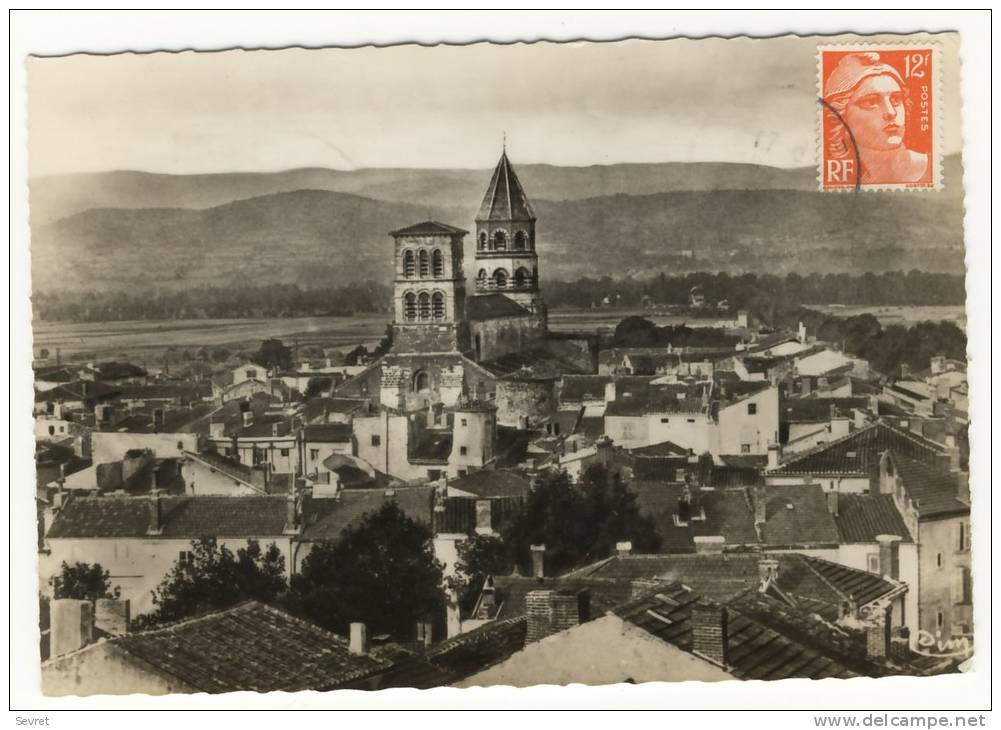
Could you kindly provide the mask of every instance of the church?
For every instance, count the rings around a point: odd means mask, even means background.
[[[442,412],[469,404],[490,405],[497,411],[497,424],[526,428],[541,422],[555,410],[554,384],[561,374],[596,372],[597,344],[595,337],[550,333],[547,309],[541,294],[535,211],[505,151],[494,170],[475,220],[475,250],[471,293],[463,260],[467,231],[432,219],[390,232],[394,243],[393,342],[391,350],[338,388],[337,395],[366,398],[373,404],[400,414],[426,414],[429,428],[445,420]]]

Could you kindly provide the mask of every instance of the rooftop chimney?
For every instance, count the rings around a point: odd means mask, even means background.
[[[116,636],[128,634],[130,626],[130,600],[123,600],[103,598],[95,600],[94,627],[110,635]]]
[[[54,658],[77,650],[93,642],[93,607],[89,600],[57,599],[50,602],[50,656]]]
[[[349,650],[352,655],[368,655],[369,647],[366,624],[358,622],[351,622],[350,627]]]
[[[908,363],[900,363],[900,379],[907,381],[910,377],[910,367]]]
[[[531,545],[530,548],[532,557],[533,573],[533,577],[540,579],[545,577],[544,559],[546,548],[545,544],[539,545]]]
[[[492,501],[489,499],[478,499],[475,503],[475,507],[476,523],[475,532],[480,535],[489,535],[493,534],[492,519]]]
[[[767,469],[773,469],[779,467],[780,455],[780,446],[777,444],[771,444],[768,446],[767,463]]]
[[[762,592],[778,580],[779,570],[779,561],[774,558],[761,558],[758,562],[760,586],[758,586]]]
[[[867,658],[876,661],[885,661],[889,652],[891,636],[891,629],[889,617],[889,606],[884,608],[877,606],[868,613],[865,632],[866,638],[866,650]]]
[[[754,490],[754,497],[753,501],[754,505],[755,525],[761,525],[767,522],[767,500],[765,488],[759,487]]]
[[[286,501],[286,522],[284,527],[283,534],[289,535],[294,534],[298,534],[300,530],[300,524],[297,501],[294,491],[288,494]]]
[[[620,557],[628,557],[631,553],[632,549],[632,545],[631,541],[623,541],[617,543],[616,546],[617,555]]]
[[[720,554],[724,552],[725,546],[725,537],[718,535],[698,535],[693,537],[696,553],[703,554]]]
[[[879,561],[881,574],[895,580],[899,580],[899,545],[902,539],[900,536],[883,534],[875,536],[879,546]]]
[[[590,594],[588,589],[578,591],[568,590],[537,590],[529,592],[526,597],[528,620],[527,632],[525,640],[526,644],[538,641],[548,636],[573,627],[590,620]]]
[[[163,529],[162,514],[162,504],[161,491],[155,488],[150,491],[148,503],[148,513],[149,519],[147,531],[147,535],[153,536],[162,534]]]
[[[700,601],[692,607],[690,619],[692,630],[692,652],[722,667],[727,667],[728,639],[728,620],[726,608],[717,604],[706,601]]]
[[[839,517],[839,493],[835,488],[830,491],[826,492],[828,510],[833,517]]]

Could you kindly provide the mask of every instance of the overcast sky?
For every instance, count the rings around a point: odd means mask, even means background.
[[[121,169],[176,173],[275,170],[311,166],[347,169],[366,167],[490,167],[496,160],[504,132],[514,162],[571,165],[673,161],[735,161],[791,167],[815,165],[817,44],[831,40],[789,37],[769,40],[724,39],[494,46],[378,48],[88,56],[28,60],[29,165],[31,175]],[[959,150],[958,104],[947,104],[945,152]],[[951,58],[955,37],[941,37]]]

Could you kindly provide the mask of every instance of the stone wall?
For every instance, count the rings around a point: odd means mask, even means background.
[[[556,382],[554,378],[544,380],[501,380],[497,382],[496,391],[497,421],[499,425],[520,428],[530,427],[555,413],[557,406],[557,401],[555,392]]]

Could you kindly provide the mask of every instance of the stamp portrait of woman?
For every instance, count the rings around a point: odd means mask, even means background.
[[[920,182],[926,178],[929,168],[929,155],[906,147],[905,138],[911,107],[907,87],[897,68],[881,60],[877,52],[861,52],[844,55],[824,83],[824,100],[841,117],[828,124],[825,142],[828,159],[850,159],[855,157],[857,148],[863,184],[895,184]],[[829,109],[824,114],[835,116]]]

